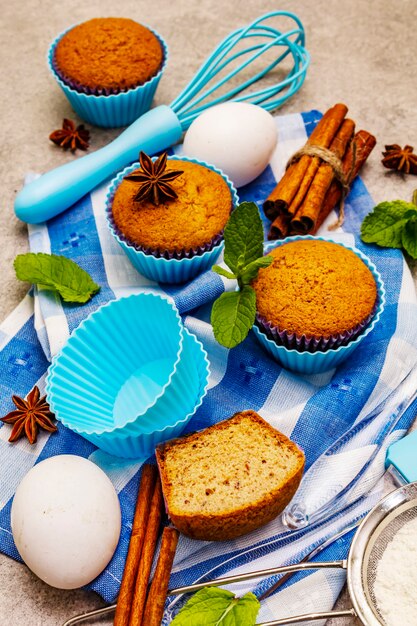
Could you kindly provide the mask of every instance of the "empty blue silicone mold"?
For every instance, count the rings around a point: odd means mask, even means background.
[[[58,420],[108,453],[128,458],[145,458],[153,453],[155,445],[180,434],[202,401],[207,389],[209,371],[207,356],[200,342],[184,328],[174,304],[166,298],[150,293],[141,293],[110,302],[91,314],[72,334],[49,368],[46,386],[48,401]]]

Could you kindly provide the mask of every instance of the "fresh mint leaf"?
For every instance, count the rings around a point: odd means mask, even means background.
[[[403,244],[402,237],[404,227],[413,214],[417,216],[417,208],[414,204],[399,200],[389,202],[383,202],[377,205],[371,213],[365,217],[361,229],[361,236],[363,241],[367,243],[375,243],[383,247],[401,248]]]
[[[230,279],[235,279],[237,278],[235,274],[215,264],[212,268],[213,271],[218,274]]]
[[[255,203],[244,202],[233,211],[225,228],[224,235],[225,245],[224,260],[230,269],[230,272],[218,266],[213,267],[214,271],[228,278],[235,278],[238,284],[239,292],[222,294],[212,307],[211,320],[215,337],[219,343],[228,348],[233,348],[245,339],[255,320],[256,308],[256,295],[250,283],[257,275],[260,267],[266,267],[272,262],[272,258],[263,256],[263,227],[258,208]]]
[[[225,228],[224,234],[225,246],[224,259],[229,268],[236,274],[247,265],[259,257],[263,255],[263,228],[257,205],[252,202],[242,202],[232,213]]]
[[[402,236],[402,245],[404,249],[413,259],[417,259],[417,216],[410,219],[406,224],[403,231]]]
[[[73,261],[63,256],[41,253],[28,253],[19,255],[15,258],[14,265],[17,278],[20,280],[32,283],[36,285],[57,291],[65,302],[82,303],[86,303],[95,294],[100,290],[100,286],[93,281],[89,274]]]
[[[254,626],[260,606],[259,602],[255,595],[249,592],[241,598],[237,598],[234,594],[226,590],[212,587],[202,589],[193,595],[176,616],[172,622],[172,626],[216,626]]]
[[[253,280],[257,277],[259,269],[267,267],[273,262],[273,258],[270,256],[266,256],[259,258],[247,265],[242,272],[240,279],[243,285],[248,285]]]
[[[228,293],[223,293],[213,304],[211,315],[211,322],[216,340],[222,345],[228,348],[233,348],[245,339],[255,320],[256,308],[256,294],[253,288],[249,285],[245,285],[242,290]]]

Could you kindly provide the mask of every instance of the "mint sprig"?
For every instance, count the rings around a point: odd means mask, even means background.
[[[211,321],[216,339],[222,345],[229,348],[234,347],[243,341],[247,335],[254,322],[256,310],[256,295],[254,290],[250,285],[245,285],[240,291],[225,293],[214,302],[211,315]]]
[[[239,598],[229,591],[214,587],[207,587],[202,589],[193,595],[179,612],[171,623],[174,626],[202,626],[202,624],[209,626],[254,626],[260,606],[259,602],[255,595],[250,592]]]
[[[42,253],[28,253],[19,255],[15,258],[14,265],[16,275],[19,280],[25,281],[47,289],[51,289],[58,292],[65,302],[85,304],[95,294],[100,290],[100,286],[96,284],[88,273],[73,261],[64,256]]]
[[[263,228],[257,205],[252,202],[244,202],[237,207],[230,217],[225,228],[224,235],[225,245],[224,260],[233,273],[238,277],[239,272],[250,263],[263,256]]]
[[[361,238],[366,243],[375,243],[380,246],[394,248],[403,248],[413,259],[417,259],[417,207],[415,204],[406,202],[401,200],[396,200],[389,202],[383,202],[377,205],[371,213],[365,217],[362,223],[361,230]]]
[[[233,211],[225,228],[224,235],[225,245],[224,260],[230,271],[216,265],[212,269],[217,273],[230,279],[236,279],[239,291],[223,294],[214,302],[211,314],[211,322],[216,340],[222,345],[228,348],[233,348],[242,342],[246,337],[255,320],[256,310],[256,294],[250,284],[256,277],[260,268],[267,267],[272,261],[272,257],[263,257],[263,226],[256,203],[251,202],[244,202]]]

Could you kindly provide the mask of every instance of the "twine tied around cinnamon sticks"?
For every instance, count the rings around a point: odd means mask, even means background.
[[[294,154],[289,161],[284,175],[263,205],[265,214],[272,222],[268,239],[278,239],[294,234],[315,234],[320,226],[335,206],[340,202],[339,220],[329,228],[335,228],[343,223],[344,215],[344,200],[354,179],[375,145],[375,137],[366,131],[361,130],[355,134],[355,125],[353,121],[345,118],[348,108],[343,104],[337,104],[326,112],[313,131],[305,146]]]
[[[351,176],[356,164],[356,142],[354,138],[352,140],[352,148],[353,154],[351,168],[347,174],[344,172],[342,160],[330,149],[317,145],[306,145],[294,153],[287,162],[286,166],[286,170],[294,163],[298,161],[303,155],[317,157],[331,166],[333,170],[334,176],[339,183],[341,190],[341,196],[339,204],[339,216],[335,223],[329,226],[329,230],[334,230],[343,224],[344,220],[344,200],[350,190],[350,184]]]
[[[346,194],[349,190],[348,177],[344,174],[342,160],[336,156],[336,154],[327,148],[317,145],[306,145],[293,154],[286,164],[286,170],[291,165],[296,162],[305,154],[311,156],[315,156],[328,163],[332,168],[336,177],[339,181]]]

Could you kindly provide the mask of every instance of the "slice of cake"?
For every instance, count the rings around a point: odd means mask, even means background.
[[[231,539],[250,532],[274,519],[288,504],[297,490],[304,469],[304,455],[292,441],[271,426],[254,411],[247,410],[197,433],[165,443],[157,448],[156,453],[167,510],[173,523],[179,531],[195,539],[221,541]]]

